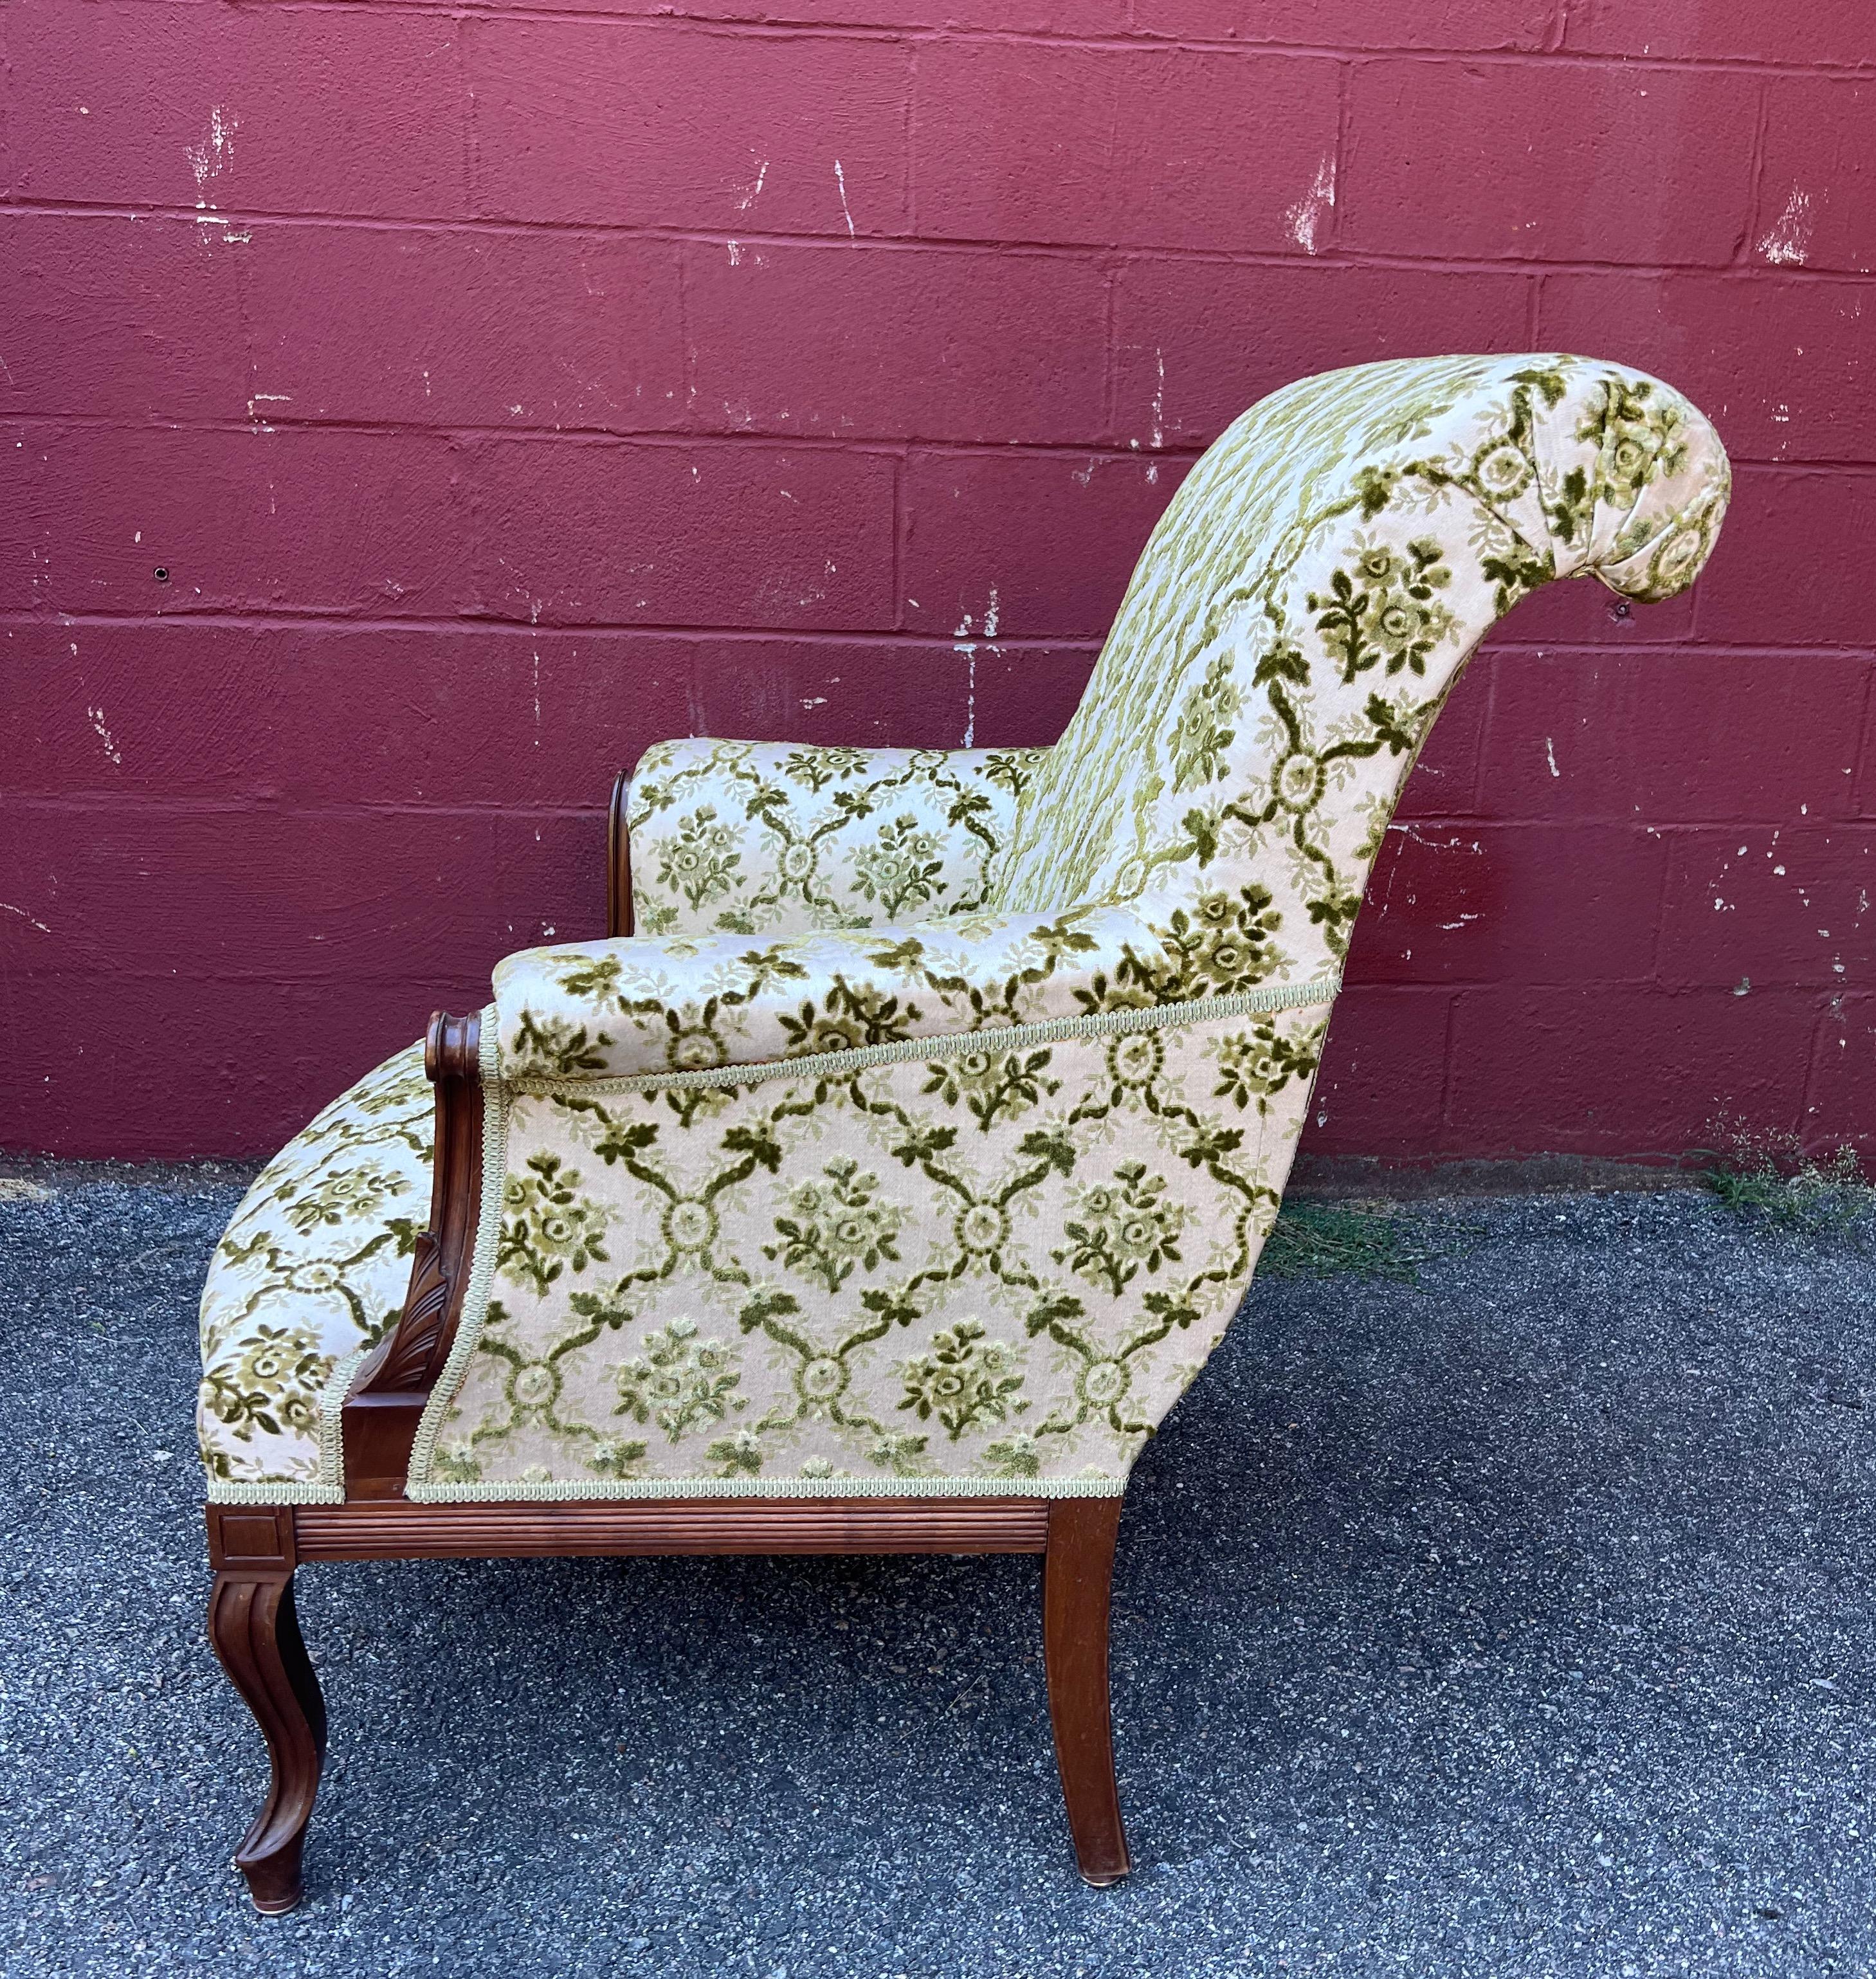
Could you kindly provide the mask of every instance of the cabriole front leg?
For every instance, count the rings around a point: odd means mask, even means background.
[[[293,1908],[303,1894],[301,1860],[305,1831],[314,1805],[325,1749],[326,1717],[317,1681],[297,1625],[293,1602],[292,1514],[287,1510],[237,1513],[210,1507],[211,1562],[218,1570],[208,1606],[208,1633],[217,1656],[247,1704],[265,1737],[271,1765],[269,1795],[234,1858],[258,1910],[277,1914]],[[259,1557],[270,1546],[273,1558]]]

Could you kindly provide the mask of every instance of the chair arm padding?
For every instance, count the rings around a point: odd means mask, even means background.
[[[628,814],[635,928],[643,934],[794,934],[814,929],[888,927],[979,910],[988,900],[992,867],[1007,840],[1018,797],[1041,751],[860,749],[690,738],[656,744],[641,759],[632,779]]]
[[[618,940],[521,951],[499,964],[493,980],[502,1077],[512,1080],[583,1082],[704,1072],[726,1066],[762,1066],[820,1054],[1209,999],[1289,998],[1274,976],[1268,893],[1255,886],[1181,904],[1151,899],[1076,907],[1058,913],[965,917],[898,930],[827,930],[756,944],[741,936]]]

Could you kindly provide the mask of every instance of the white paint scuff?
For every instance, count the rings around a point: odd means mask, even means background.
[[[1332,154],[1321,161],[1308,194],[1285,213],[1294,237],[1304,251],[1313,255],[1318,252],[1318,235],[1327,214],[1334,209],[1336,201],[1336,162]]]
[[[762,192],[770,161],[766,157],[758,161],[756,176],[752,184],[737,203],[738,210],[745,213],[749,211]]]
[[[850,240],[855,239],[855,226],[848,203],[842,163],[837,157],[834,161],[834,167],[843,216]]]
[[[212,184],[226,168],[232,154],[234,136],[239,128],[238,121],[220,104],[212,106],[207,131],[202,144],[184,148],[195,184],[197,210],[206,217],[198,224],[226,225],[207,216],[214,215],[217,204],[210,193]]]
[[[86,711],[94,731],[101,741],[106,754],[112,762],[121,767],[123,758],[107,726],[101,707],[88,706]]]
[[[1546,755],[1550,772],[1554,778],[1560,777],[1560,771],[1557,764],[1552,738],[1547,736],[1545,739]]]
[[[973,615],[967,611],[962,615],[960,623],[954,631],[954,652],[966,660],[967,672],[966,720],[960,746],[967,749],[975,747],[976,671],[978,642],[971,637],[973,629]],[[989,588],[982,631],[986,640],[993,639],[998,629],[1000,608],[997,587],[993,584]]]
[[[1765,260],[1775,265],[1805,265],[1815,222],[1809,194],[1794,187],[1779,217],[1758,242],[1758,251]]]

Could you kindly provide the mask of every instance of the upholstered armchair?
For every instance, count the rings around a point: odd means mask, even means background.
[[[697,739],[655,747],[615,801],[612,935],[509,956],[479,1017],[448,1018],[332,1103],[260,1175],[217,1251],[204,1297],[201,1443],[207,1471],[214,1643],[268,1738],[273,1789],[237,1859],[262,1909],[295,1902],[323,1732],[318,1689],[292,1616],[295,1566],[318,1559],[705,1551],[1027,1550],[1042,1554],[1045,1661],[1069,1822],[1083,1875],[1108,1883],[1129,1868],[1111,1758],[1106,1669],[1109,1570],[1129,1470],[1238,1311],[1281,1197],[1365,879],[1407,773],[1465,661],[1496,618],[1546,581],[1592,575],[1630,598],[1662,598],[1694,579],[1725,510],[1728,463],[1709,424],[1669,387],[1607,363],[1549,356],[1392,362],[1305,380],[1249,410],[1203,456],[1148,542],[1077,714],[1050,749],[880,751]]]

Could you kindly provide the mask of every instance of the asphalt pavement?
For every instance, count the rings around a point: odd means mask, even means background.
[[[1136,1873],[1107,1892],[1076,1877],[1052,1770],[1032,1560],[561,1561],[328,1566],[301,1571],[300,1616],[333,1720],[302,1908],[277,1919],[249,1910],[229,1856],[264,1788],[262,1742],[207,1649],[199,1487],[190,1430],[195,1288],[240,1176],[61,1167],[45,1201],[0,1200],[0,1961],[9,1974],[658,1975],[658,1979],[1056,1979],[1056,1975],[1786,1975],[1876,1974],[1876,1244],[1804,1243],[1745,1226],[1696,1192],[1414,1202],[1443,1238],[1420,1285],[1266,1282],[1137,1469],[1122,1525],[1114,1624],[1116,1737]]]

